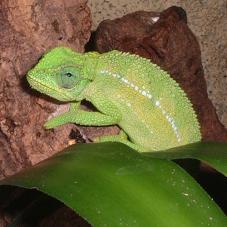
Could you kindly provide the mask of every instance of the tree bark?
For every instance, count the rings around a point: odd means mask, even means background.
[[[84,51],[84,46],[90,36],[91,20],[90,11],[86,4],[87,0],[2,0],[0,4],[0,30],[1,34],[0,49],[0,179],[17,172],[23,168],[41,161],[67,146],[69,142],[69,136],[70,130],[73,126],[68,125],[51,130],[44,130],[43,125],[52,111],[60,112],[67,106],[54,104],[52,100],[41,97],[29,88],[25,78],[26,73],[35,65],[44,52],[56,46],[62,45],[70,47],[80,52]]]

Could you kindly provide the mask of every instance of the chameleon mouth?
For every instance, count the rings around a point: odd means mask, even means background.
[[[28,74],[27,79],[31,87],[32,88],[39,91],[40,92],[56,99],[60,101],[67,101],[71,100],[71,97],[67,96],[66,94],[61,92],[61,91],[48,86],[40,81],[36,79],[35,79],[29,75]]]

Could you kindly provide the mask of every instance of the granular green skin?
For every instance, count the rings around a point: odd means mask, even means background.
[[[59,47],[52,50],[44,56],[38,64],[28,74],[27,78],[30,84],[33,88],[58,100],[72,103],[69,111],[50,120],[45,124],[45,128],[53,128],[60,125],[68,123],[74,123],[82,125],[93,126],[118,125],[121,129],[120,135],[112,136],[105,136],[95,139],[100,142],[107,141],[116,141],[121,142],[141,152],[161,150],[196,142],[201,140],[200,127],[195,113],[190,102],[185,93],[173,79],[167,73],[148,60],[135,55],[120,52],[116,50],[101,54],[94,52],[81,54],[64,47]],[[88,112],[80,109],[80,102],[85,99],[89,101],[97,108],[98,112]]]

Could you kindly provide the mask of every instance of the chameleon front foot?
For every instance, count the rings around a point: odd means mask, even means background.
[[[46,122],[44,125],[45,128],[47,129],[51,129],[61,125],[65,124],[69,122],[68,117],[68,116],[64,114],[59,116],[54,117]]]

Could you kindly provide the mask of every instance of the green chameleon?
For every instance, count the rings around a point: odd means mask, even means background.
[[[34,68],[30,70],[27,76],[28,81],[33,88],[58,100],[71,103],[69,111],[51,119],[44,125],[47,129],[68,123],[75,123],[80,125],[95,126],[118,125],[121,129],[119,135],[103,136],[95,140],[100,142],[107,141],[115,141],[123,143],[141,152],[161,150],[199,141],[201,140],[200,127],[195,113],[190,102],[185,93],[173,79],[167,73],[148,60],[138,56],[127,53],[120,52],[116,50],[101,54],[94,52],[90,52],[81,54],[64,47],[57,47],[46,54]],[[93,112],[82,110],[80,104],[82,100],[87,100],[93,104],[97,110]]]

